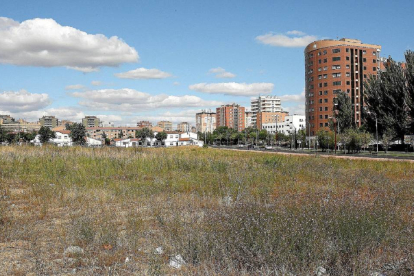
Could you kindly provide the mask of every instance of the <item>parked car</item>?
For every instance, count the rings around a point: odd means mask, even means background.
[[[238,144],[238,147],[241,148],[245,147],[245,145],[243,144]]]
[[[266,145],[265,148],[265,150],[271,150],[274,148],[272,146],[268,145]]]

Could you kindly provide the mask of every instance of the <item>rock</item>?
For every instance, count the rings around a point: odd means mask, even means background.
[[[226,206],[231,206],[233,203],[233,198],[230,196],[226,196],[222,199],[222,203]]]
[[[70,255],[71,256],[76,255],[80,256],[78,255],[83,255],[84,251],[83,249],[78,246],[69,246],[69,247],[65,249],[64,254],[66,256]]]
[[[157,247],[155,250],[155,254],[158,254],[159,255],[164,253],[164,251],[162,247]]]
[[[184,260],[181,255],[177,255],[175,256],[170,259],[169,266],[177,269],[181,268],[181,266],[186,264]]]
[[[130,258],[128,257],[126,257],[125,262],[125,264],[129,262],[130,260]]]
[[[372,272],[368,275],[373,276],[385,276],[385,275],[379,272]]]
[[[316,274],[317,276],[321,276],[328,275],[326,269],[323,267],[321,266],[316,269]]]

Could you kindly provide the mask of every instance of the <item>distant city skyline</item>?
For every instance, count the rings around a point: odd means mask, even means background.
[[[203,110],[214,110],[223,104],[238,104],[249,109],[251,98],[261,95],[275,95],[281,99],[283,109],[293,114],[305,114],[304,48],[312,41],[323,39],[354,38],[370,44],[382,45],[381,56],[402,61],[405,50],[414,49],[414,34],[410,24],[404,23],[402,19],[409,18],[414,7],[413,1],[384,1],[332,1],[321,4],[307,1],[284,2],[278,1],[210,1],[206,2],[182,1],[128,1],[118,2],[106,1],[94,2],[76,1],[64,2],[23,0],[25,1],[1,1],[0,9],[0,114],[9,114],[14,118],[35,121],[45,115],[53,115],[60,119],[80,122],[86,116],[96,116],[105,122],[113,122],[117,125],[136,125],[137,121],[148,120],[154,123],[164,120],[176,123],[187,122],[195,126],[195,114]]]

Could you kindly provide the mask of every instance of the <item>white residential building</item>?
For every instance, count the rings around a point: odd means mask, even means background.
[[[175,132],[167,132],[167,139],[164,140],[164,145],[167,147],[177,146],[196,145],[200,147],[204,145],[203,141],[196,139],[198,138],[196,133],[188,132],[183,133]]]
[[[73,144],[72,140],[69,135],[71,131],[67,130],[62,130],[60,131],[56,131],[55,134],[55,138],[50,139],[50,141],[58,146],[72,146]]]
[[[116,148],[117,147],[124,147],[126,148],[131,147],[135,147],[139,146],[139,139],[135,138],[127,138],[125,139],[114,139]]]
[[[283,111],[281,105],[281,100],[279,97],[275,96],[268,95],[266,96],[260,96],[257,98],[251,100],[251,112],[253,112],[252,119],[252,125],[255,126],[256,124],[256,117],[258,112],[279,112]]]
[[[278,132],[281,132],[287,135],[294,133],[295,130],[298,131],[301,129],[305,129],[306,127],[306,122],[305,115],[300,115],[294,114],[296,115],[290,115],[286,116],[284,121],[279,123],[267,123],[262,125],[262,129],[266,129],[269,133],[273,134],[276,133],[276,128]]]

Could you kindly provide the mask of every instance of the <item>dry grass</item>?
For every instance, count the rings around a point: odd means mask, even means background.
[[[313,275],[320,265],[331,275],[367,275],[375,271],[393,275],[413,275],[414,267],[414,205],[414,164],[401,162],[385,162],[274,155],[246,152],[234,152],[195,148],[163,149],[98,149],[42,147],[0,147],[0,261],[0,275],[64,275],[74,272],[78,275],[290,275]],[[181,254],[187,264],[180,269],[168,267],[170,257]],[[83,254],[63,254],[68,246],[78,246],[85,250]],[[156,247],[163,247],[163,254],[154,254]]]

